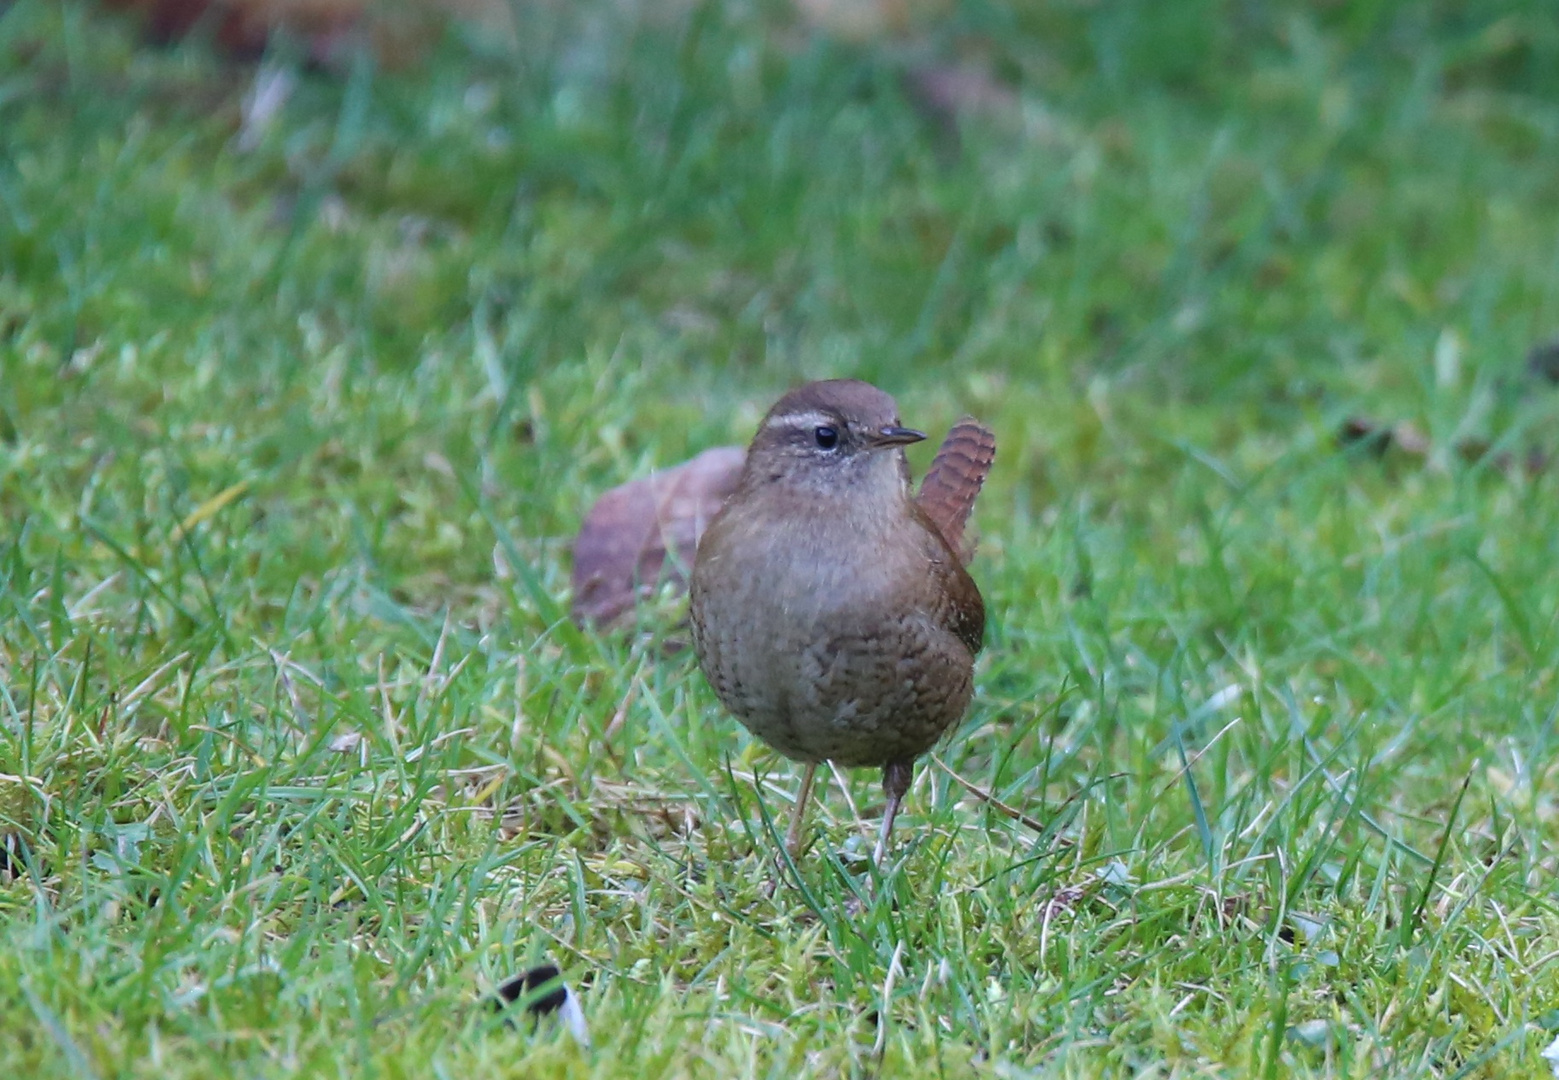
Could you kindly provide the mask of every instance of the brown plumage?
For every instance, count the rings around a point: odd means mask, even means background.
[[[925,505],[912,498],[903,447],[925,436],[901,427],[892,397],[862,381],[838,380],[809,384],[782,397],[768,413],[754,437],[738,487],[700,539],[691,582],[692,629],[700,664],[721,702],[759,738],[807,767],[787,843],[795,852],[813,771],[819,762],[883,767],[888,804],[877,854],[881,858],[914,761],[963,716],[972,694],[974,657],[984,642],[984,600],[954,547],[994,451],[989,433],[970,420],[943,453]]]

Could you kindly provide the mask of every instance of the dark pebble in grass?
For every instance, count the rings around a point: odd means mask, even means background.
[[[539,1016],[553,1013],[562,1008],[568,996],[568,991],[557,966],[549,963],[537,966],[510,978],[498,987],[499,1000],[493,1004],[495,1008],[502,1009],[522,998],[532,995],[551,984],[552,988],[534,997],[527,1006],[527,1011]]]
[[[1432,448],[1429,438],[1411,422],[1401,422],[1391,425],[1380,423],[1370,419],[1354,417],[1345,420],[1339,428],[1337,439],[1340,446],[1347,447],[1358,446],[1378,456],[1383,456],[1387,450],[1394,448],[1414,457],[1427,458]]]
[[[1337,442],[1344,447],[1358,446],[1376,455],[1384,454],[1391,444],[1392,436],[1389,427],[1364,418],[1351,417],[1344,420],[1340,426],[1337,435]]]
[[[590,1040],[583,1013],[576,999],[563,980],[559,969],[555,964],[545,963],[522,972],[504,981],[497,989],[497,997],[490,1002],[495,1011],[503,1011],[518,1002],[523,1003],[524,1011],[536,1021],[545,1016],[559,1015],[577,1042],[588,1047]]]
[[[11,851],[12,837],[0,837],[0,881],[8,882],[22,878],[24,870],[21,860]]]
[[[1559,385],[1559,337],[1533,346],[1528,353],[1526,365],[1529,374],[1551,384]]]

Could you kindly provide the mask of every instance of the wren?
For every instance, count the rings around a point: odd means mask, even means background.
[[[793,856],[800,852],[805,811],[816,767],[827,760],[848,767],[881,767],[887,804],[873,857],[880,865],[916,760],[963,717],[972,696],[974,660],[982,645],[985,625],[984,599],[957,551],[964,523],[994,453],[994,438],[971,419],[953,429],[916,501],[903,448],[926,435],[901,426],[894,398],[864,381],[832,380],[807,384],[783,396],[766,414],[751,444],[737,487],[704,532],[696,550],[690,589],[692,635],[700,665],[721,703],[759,739],[805,767],[785,843]]]

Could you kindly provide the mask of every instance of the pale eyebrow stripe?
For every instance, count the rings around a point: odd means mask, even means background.
[[[776,415],[766,422],[765,428],[791,427],[796,428],[822,426],[837,426],[838,422],[836,418],[820,412],[808,412]]]

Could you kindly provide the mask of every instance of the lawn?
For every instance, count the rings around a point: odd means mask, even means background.
[[[1559,389],[1532,368],[1559,334],[1559,32],[1547,2],[957,0],[900,33],[832,40],[779,1],[521,3],[518,41],[455,28],[405,68],[357,55],[317,69],[283,41],[271,61],[296,87],[269,127],[240,128],[255,69],[195,41],[156,49],[129,23],[76,0],[0,1],[0,1069],[19,1077],[1343,1076],[1540,1077],[1559,1026]],[[650,606],[630,633],[579,630],[568,620],[570,539],[598,494],[711,446],[743,441],[780,391],[825,375],[872,379],[935,437],[966,411],[995,428],[999,457],[975,516],[990,625],[970,717],[916,774],[885,872],[863,865],[883,799],[872,772],[822,777],[810,851],[791,865],[779,841],[800,773],[725,717],[696,667],[674,598]],[[508,1024],[486,1004],[509,975],[548,960],[563,970],[592,1028],[589,1048],[552,1022]],[[978,88],[951,111],[927,86]]]

